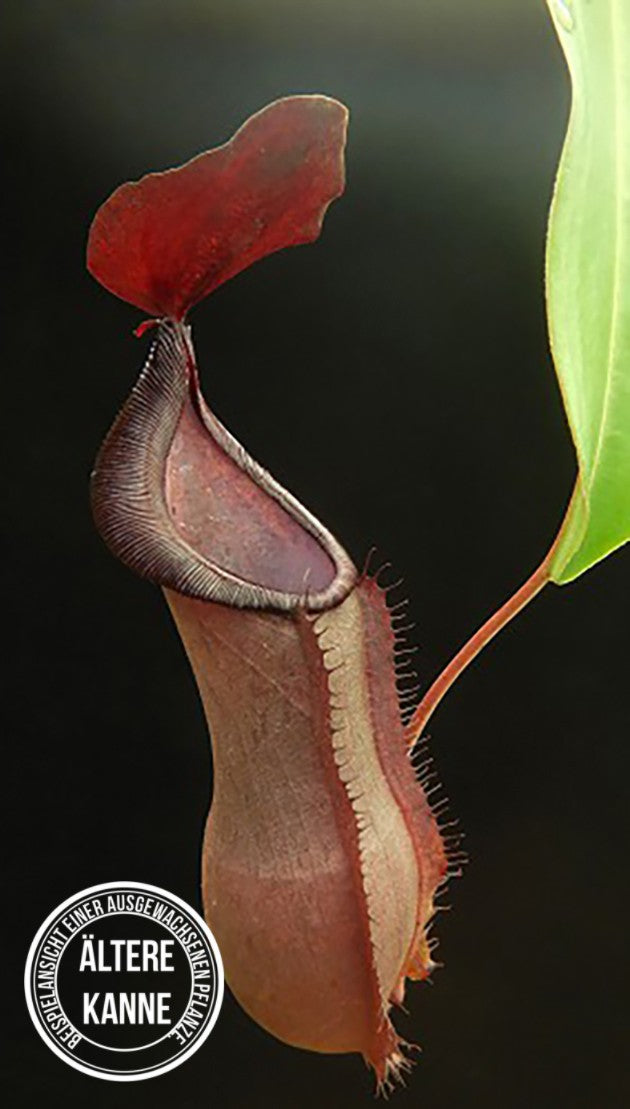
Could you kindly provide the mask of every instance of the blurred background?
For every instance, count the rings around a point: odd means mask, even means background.
[[[334,531],[360,563],[372,544],[406,581],[422,683],[428,683],[475,627],[519,585],[546,551],[561,518],[573,479],[573,454],[547,349],[542,281],[546,213],[568,108],[568,81],[543,0],[12,0],[3,13],[5,217],[4,370],[8,455],[4,481],[6,674],[8,681],[8,897],[11,914],[5,1003],[12,1019],[4,1081],[11,1106],[182,1107],[344,1109],[371,1104],[373,1083],[358,1056],[322,1057],[284,1047],[252,1023],[229,996],[212,1037],[192,1059],[164,1077],[128,1086],[90,1079],[66,1067],[41,1043],[27,1016],[19,981],[30,940],[45,916],[65,897],[93,883],[130,878],[161,885],[199,908],[198,855],[212,776],[203,717],[188,666],[158,590],[136,579],[111,558],[91,526],[88,475],[100,441],[136,377],[147,345],[130,336],[141,315],[100,289],[83,268],[86,235],[94,210],[120,182],[178,163],[226,139],[251,112],[289,92],[326,92],[351,108],[347,194],[331,208],[319,243],[271,257],[219,289],[192,317],[207,399],[238,439]],[[424,1051],[395,1106],[434,1109],[616,1109],[628,1103],[625,986],[628,880],[623,831],[628,770],[627,605],[630,559],[626,549],[563,590],[551,586],[461,678],[431,722],[432,751],[472,860],[436,927],[444,966],[431,986],[411,987],[399,1028]]]

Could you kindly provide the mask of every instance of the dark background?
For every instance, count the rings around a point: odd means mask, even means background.
[[[330,210],[319,244],[270,257],[216,292],[193,316],[206,395],[218,414],[259,459],[329,525],[360,562],[373,542],[404,578],[418,632],[420,676],[427,683],[465,638],[523,579],[546,552],[573,483],[573,454],[547,350],[541,275],[546,213],[568,105],[568,85],[560,52],[541,0],[124,0],[24,2],[5,5],[3,34],[5,214],[9,234],[4,256],[5,522],[5,671],[9,684],[6,892],[12,921],[4,953],[3,1007],[10,1017],[10,1060],[2,1081],[12,1106],[303,1107],[370,1105],[373,1085],[358,1056],[322,1057],[284,1047],[252,1023],[229,997],[210,1041],[180,1069],[154,1080],[123,1087],[76,1074],[45,1048],[28,1020],[19,979],[30,940],[46,915],[69,894],[101,881],[138,879],[165,887],[199,907],[198,854],[210,787],[210,759],[203,717],[184,655],[158,590],[136,579],[109,556],[92,527],[87,496],[89,470],[99,442],[135,378],[146,348],[129,334],[141,316],[100,288],[84,271],[85,238],[93,211],[119,182],[180,162],[227,137],[250,113],[281,94],[324,91],[351,108],[347,195]],[[395,1106],[428,1109],[616,1109],[627,1103],[626,989],[627,857],[622,825],[628,771],[627,602],[630,561],[625,550],[563,590],[551,587],[485,653],[453,690],[432,721],[433,752],[473,860],[437,927],[444,965],[432,987],[413,987],[399,1028],[425,1050]]]

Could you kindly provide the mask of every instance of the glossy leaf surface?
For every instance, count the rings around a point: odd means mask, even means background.
[[[547,247],[547,301],[551,347],[578,459],[579,473],[575,493],[551,561],[551,578],[558,583],[569,582],[630,538],[630,0],[547,0],[571,75],[572,108],[551,210]]]

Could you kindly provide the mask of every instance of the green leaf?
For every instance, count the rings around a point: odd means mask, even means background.
[[[560,584],[572,580],[630,538],[630,0],[546,0],[570,70],[573,91],[571,113],[550,213],[546,263],[547,307],[552,352],[578,459],[579,472],[575,492],[551,560],[551,579]]]

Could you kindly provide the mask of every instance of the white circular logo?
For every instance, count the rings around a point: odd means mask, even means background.
[[[222,960],[215,939],[201,916],[180,898],[160,888],[140,882],[117,882],[92,886],[67,899],[44,920],[31,945],[25,967],[25,989],[27,1005],[35,1027],[50,1049],[67,1063],[86,1074],[114,1081],[135,1081],[159,1075],[178,1066],[201,1046],[216,1022],[222,1004],[224,984]]]

